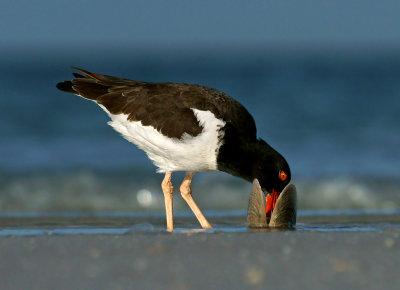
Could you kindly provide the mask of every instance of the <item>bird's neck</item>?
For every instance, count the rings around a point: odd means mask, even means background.
[[[243,142],[236,140],[236,142],[232,142],[223,144],[220,149],[217,160],[218,164],[218,169],[251,182],[255,177],[255,173],[257,170],[257,164],[259,164],[262,157],[268,149],[269,145],[264,142],[259,140],[255,140],[252,142]]]

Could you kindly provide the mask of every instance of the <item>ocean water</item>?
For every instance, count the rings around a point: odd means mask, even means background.
[[[294,184],[298,187],[299,209],[395,209],[400,207],[400,56],[396,51],[378,50],[369,53],[350,51],[328,51],[310,52],[254,50],[219,51],[209,50],[174,51],[109,48],[100,51],[91,47],[84,49],[20,49],[4,51],[0,57],[0,211],[5,213],[22,212],[66,212],[71,211],[132,212],[163,212],[163,200],[160,185],[162,179],[144,153],[122,138],[107,125],[108,117],[93,103],[57,90],[54,84],[71,78],[72,66],[81,67],[90,71],[147,81],[170,81],[203,84],[223,91],[240,101],[255,118],[259,135],[285,156],[291,166]],[[251,184],[223,173],[200,173],[194,178],[193,191],[200,207],[209,210],[246,210]],[[177,210],[187,210],[186,206],[178,196],[175,202]],[[178,173],[173,180],[177,187],[183,175]]]

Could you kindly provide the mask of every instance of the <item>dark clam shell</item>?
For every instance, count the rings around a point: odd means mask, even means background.
[[[265,197],[263,192],[257,179],[254,179],[253,184],[252,191],[250,195],[247,218],[248,226],[252,228],[259,228],[268,227],[291,228],[295,226],[297,214],[297,196],[296,187],[292,184],[287,185],[280,194],[273,211],[269,222],[268,224],[265,212]]]
[[[265,211],[266,202],[265,201],[265,197],[260,185],[257,179],[254,179],[253,184],[252,190],[250,195],[248,208],[247,221],[249,227],[253,228],[268,227]]]
[[[296,187],[292,184],[288,184],[284,189],[279,196],[274,209],[272,213],[271,218],[269,223],[269,227],[285,227],[290,228],[296,226],[297,208],[297,196]]]

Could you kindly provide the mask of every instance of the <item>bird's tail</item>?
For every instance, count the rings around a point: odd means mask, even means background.
[[[85,70],[73,67],[75,69],[83,74],[73,73],[73,75],[75,78],[70,81],[65,81],[57,83],[56,87],[61,90],[66,92],[75,94],[90,100],[96,100],[100,96],[106,93],[109,86],[104,81],[102,77],[106,77],[104,76],[86,71]]]

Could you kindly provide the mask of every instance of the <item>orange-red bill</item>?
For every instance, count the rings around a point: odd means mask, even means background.
[[[266,198],[266,208],[265,210],[267,218],[270,218],[273,210],[276,204],[277,198],[278,200],[279,194],[274,190],[272,190],[272,193],[267,195]]]

